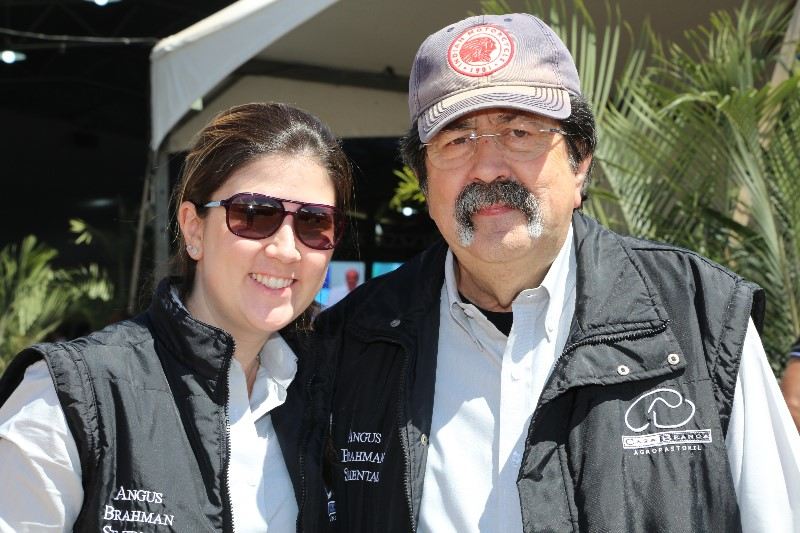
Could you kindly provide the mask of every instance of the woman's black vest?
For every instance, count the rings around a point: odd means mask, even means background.
[[[53,344],[39,344],[24,351],[12,362],[0,382],[0,404],[4,402],[20,382],[28,365],[43,358],[49,367],[69,428],[77,443],[82,472],[84,503],[73,530],[97,532],[147,531],[212,532],[233,530],[227,483],[229,440],[227,419],[228,375],[234,343],[228,334],[195,321],[171,298],[166,280],[160,286],[149,310],[141,315],[75,341]],[[290,389],[288,402],[271,413],[292,480],[296,481],[298,414],[301,410],[293,403],[300,397]]]

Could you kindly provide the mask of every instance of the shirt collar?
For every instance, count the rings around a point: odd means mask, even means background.
[[[251,409],[256,420],[260,417],[285,402],[288,388],[297,373],[297,357],[279,333],[275,333],[269,337],[259,354],[259,368],[250,398]]]
[[[556,333],[567,295],[574,289],[576,276],[576,262],[573,243],[573,229],[570,225],[564,242],[562,246],[539,287],[526,289],[520,292],[512,303],[512,311],[516,305],[521,305],[534,291],[543,292],[548,297],[545,303],[547,311],[545,321],[547,336],[552,339]],[[461,315],[474,306],[464,303],[459,296],[456,280],[456,261],[451,249],[448,249],[445,262],[445,290],[450,306],[451,315],[461,324]]]
[[[572,224],[570,225],[564,243],[542,282],[541,287],[545,289],[549,296],[549,302],[546,313],[545,324],[547,337],[552,341],[558,329],[567,296],[575,287],[576,271],[576,260],[574,252]]]

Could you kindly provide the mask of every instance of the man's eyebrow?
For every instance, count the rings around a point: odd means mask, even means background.
[[[537,122],[537,118],[521,112],[509,111],[507,112],[500,113],[490,122],[496,124],[507,124],[516,120],[525,119],[535,122]],[[443,127],[441,131],[458,131],[475,129],[476,125],[476,120],[473,116],[468,118],[458,119]]]
[[[502,113],[497,116],[496,122],[501,124],[508,123],[514,120],[525,117],[522,113],[510,112]]]
[[[463,119],[457,120],[449,124],[442,128],[442,131],[454,131],[474,129],[475,127],[475,122],[474,118],[467,118]]]

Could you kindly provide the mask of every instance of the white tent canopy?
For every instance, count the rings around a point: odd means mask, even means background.
[[[151,51],[151,149],[156,151],[170,130],[186,113],[193,102],[203,97],[233,71],[283,35],[337,1],[335,0],[241,0],[176,34],[161,40]]]
[[[268,76],[249,76],[239,78],[200,112],[188,118],[171,133],[164,149],[171,153],[178,152],[189,146],[194,135],[219,112],[241,103],[267,100],[291,103],[299,108],[311,110],[335,131],[338,136],[350,138],[399,136],[406,128],[409,121],[407,109],[407,97],[405,93],[310,81],[295,80]]]

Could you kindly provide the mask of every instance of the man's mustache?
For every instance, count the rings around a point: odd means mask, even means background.
[[[458,227],[459,238],[464,246],[471,244],[474,237],[474,229],[473,216],[482,209],[495,205],[502,205],[518,210],[524,214],[528,221],[528,230],[531,237],[535,238],[541,235],[542,227],[542,218],[540,201],[530,191],[517,181],[511,180],[495,180],[490,182],[473,182],[466,186],[457,197],[455,208],[455,216]]]

